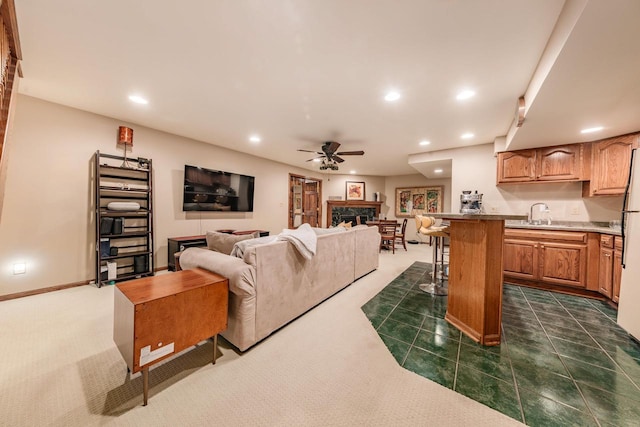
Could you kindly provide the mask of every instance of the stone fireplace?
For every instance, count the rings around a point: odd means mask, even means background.
[[[327,227],[334,226],[343,221],[350,222],[354,225],[356,224],[356,216],[360,216],[362,223],[379,217],[382,202],[366,201],[335,201],[331,200],[327,202]]]

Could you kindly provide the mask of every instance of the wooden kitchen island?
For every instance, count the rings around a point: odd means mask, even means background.
[[[483,345],[491,346],[500,344],[500,335],[503,275],[503,252],[504,220],[509,219],[521,220],[528,218],[524,215],[429,213],[430,216],[450,221],[450,247],[448,301],[445,319],[475,341]]]

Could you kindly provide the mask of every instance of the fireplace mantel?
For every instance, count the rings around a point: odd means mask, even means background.
[[[336,207],[364,208],[374,208],[376,213],[376,217],[379,217],[381,206],[383,202],[379,201],[352,201],[354,200],[347,201],[327,200],[327,218],[326,223],[327,227],[330,227],[332,223],[332,219],[333,209]]]

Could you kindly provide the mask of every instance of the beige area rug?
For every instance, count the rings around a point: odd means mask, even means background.
[[[84,286],[0,303],[0,338],[2,345],[0,369],[0,426],[88,426],[92,425],[169,426],[221,425],[226,426],[511,426],[519,423],[483,405],[399,367],[359,308],[416,260],[430,260],[429,245],[409,245],[409,251],[400,250],[394,255],[384,252],[380,255],[380,268],[318,306],[243,354],[239,354],[222,340],[217,364],[211,365],[212,342],[208,341],[150,370],[150,398],[148,407],[142,407],[142,379],[140,374],[129,377],[125,364],[112,340],[113,308],[113,287]]]

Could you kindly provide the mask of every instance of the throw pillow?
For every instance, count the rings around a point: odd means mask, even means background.
[[[237,235],[215,232],[217,231],[207,231],[206,236],[207,245],[208,249],[219,252],[225,254],[230,255],[232,250],[235,243],[241,241],[254,238],[252,234],[242,235]]]

